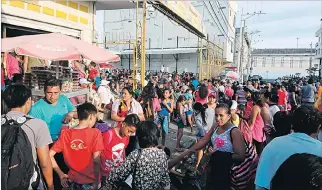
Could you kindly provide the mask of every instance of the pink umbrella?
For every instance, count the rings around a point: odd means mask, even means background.
[[[228,77],[234,79],[238,79],[239,78],[239,74],[233,71],[230,71],[226,73],[226,77]]]
[[[105,69],[115,69],[116,67],[110,64],[106,63],[100,63],[99,66],[100,68]]]
[[[6,38],[2,39],[1,52],[7,52],[14,51],[20,55],[25,55],[42,59],[49,60],[80,60],[82,55],[86,59],[95,62],[115,62],[120,60],[119,56],[114,54],[109,51],[93,45],[87,42],[71,37],[61,34],[53,33],[46,34],[32,35],[10,38]]]

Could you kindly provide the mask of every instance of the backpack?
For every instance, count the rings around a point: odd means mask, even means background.
[[[1,188],[6,190],[10,190],[14,189],[21,190],[28,189],[32,178],[37,168],[33,160],[32,149],[31,144],[25,132],[21,127],[27,121],[32,118],[22,117],[16,121],[12,119],[9,119],[4,115],[1,120],[1,181]],[[37,180],[39,183],[39,175],[37,175]],[[37,185],[36,183],[31,185]]]

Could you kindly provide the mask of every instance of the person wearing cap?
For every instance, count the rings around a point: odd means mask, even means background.
[[[101,104],[101,108],[106,108],[106,106],[114,102],[114,97],[111,92],[108,85],[110,82],[111,81],[103,80],[102,80],[99,87],[97,92],[100,98]]]
[[[237,107],[238,105],[236,101],[234,100],[232,100],[231,103],[231,108],[230,106],[231,114],[231,120],[234,125],[238,127],[240,122],[240,120],[238,114],[236,113],[237,111]]]
[[[86,102],[86,95],[81,95],[77,96],[70,98],[70,102],[71,101],[73,105],[78,105],[82,104]],[[90,82],[88,81],[86,80],[88,79],[82,78],[79,81],[79,85],[81,89],[88,89],[89,87]]]

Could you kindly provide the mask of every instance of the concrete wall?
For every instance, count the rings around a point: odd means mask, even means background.
[[[57,32],[78,37],[85,41],[92,42],[93,38],[93,30],[95,30],[95,11],[93,2],[87,1],[72,1],[68,0],[56,1],[16,1],[2,0],[2,10],[1,19],[2,23],[8,24],[52,32]]]

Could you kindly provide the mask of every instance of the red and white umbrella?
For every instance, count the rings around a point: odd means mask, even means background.
[[[228,77],[234,79],[238,79],[239,78],[239,74],[233,71],[230,71],[226,73],[226,77]]]
[[[15,51],[19,55],[25,55],[42,59],[58,61],[59,60],[80,60],[82,55],[86,59],[97,63],[104,62],[115,62],[120,60],[120,57],[108,50],[103,49],[90,43],[68,36],[62,34],[56,33],[51,33],[45,34],[23,36],[11,38],[6,38],[2,39],[1,52],[10,52]]]
[[[108,63],[99,63],[99,67],[102,69],[115,69],[116,67]]]

